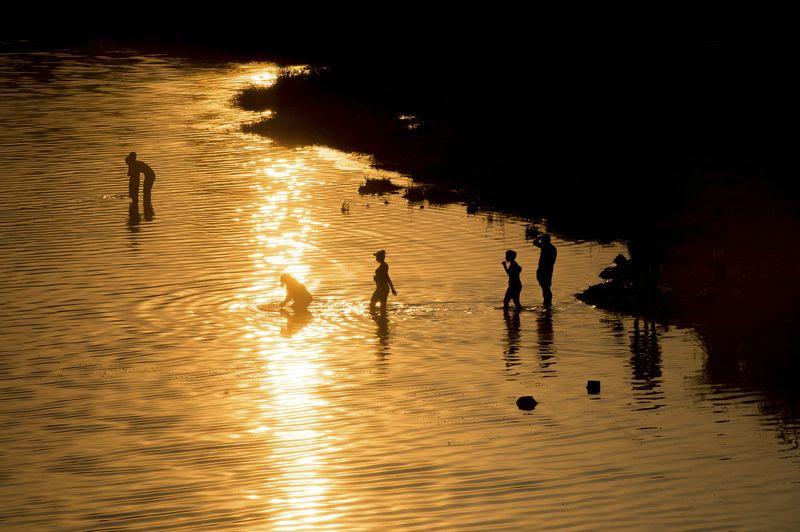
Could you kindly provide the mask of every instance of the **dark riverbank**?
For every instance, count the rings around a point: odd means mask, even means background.
[[[635,76],[618,64],[610,82],[588,92],[578,78],[594,79],[600,68],[551,83],[504,62],[471,64],[462,57],[449,63],[357,65],[344,63],[282,78],[274,88],[242,92],[237,103],[250,110],[272,109],[273,117],[243,127],[290,145],[320,144],[373,155],[375,167],[396,171],[455,192],[460,201],[547,221],[550,230],[574,238],[627,240],[636,259],[656,263],[661,274],[657,280],[661,297],[654,306],[624,305],[620,308],[696,326],[711,357],[710,367],[734,370],[742,381],[769,382],[790,391],[798,368],[791,339],[798,309],[798,223],[796,165],[792,152],[794,109],[789,107],[784,73],[736,48],[702,46],[684,53],[688,63],[644,69]]]

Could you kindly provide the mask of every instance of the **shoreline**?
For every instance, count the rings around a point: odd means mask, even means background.
[[[692,146],[684,146],[672,160],[663,154],[677,145],[678,135],[656,150],[648,148],[630,161],[614,149],[596,157],[619,139],[597,139],[591,150],[565,149],[571,138],[561,138],[549,126],[531,132],[517,116],[472,118],[462,99],[443,110],[418,112],[412,107],[425,108],[425,99],[402,100],[394,87],[387,89],[378,81],[364,89],[364,75],[356,70],[319,68],[304,75],[285,75],[269,89],[245,89],[234,103],[248,110],[273,110],[273,117],[241,126],[244,131],[263,135],[289,146],[324,145],[345,151],[372,155],[375,168],[399,172],[439,192],[440,203],[464,202],[468,209],[490,209],[537,220],[547,219],[549,230],[565,237],[626,242],[634,260],[659,267],[657,282],[662,299],[657,306],[613,304],[596,298],[591,303],[625,313],[658,316],[674,323],[695,325],[711,357],[733,360],[756,379],[789,389],[800,366],[791,355],[790,333],[797,328],[800,268],[800,214],[797,208],[798,187],[785,163],[746,138],[735,139],[723,146],[713,146],[707,131]],[[577,164],[559,164],[571,153]],[[643,174],[648,164],[658,171]],[[593,168],[587,160],[604,163]]]

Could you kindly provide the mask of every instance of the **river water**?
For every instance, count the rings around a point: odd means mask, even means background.
[[[554,309],[544,312],[534,274],[539,251],[523,238],[526,222],[489,212],[469,216],[461,205],[410,204],[399,196],[358,196],[356,189],[366,176],[404,177],[374,171],[365,157],[322,148],[287,149],[265,138],[240,133],[239,125],[257,116],[231,107],[234,91],[250,83],[270,84],[278,68],[270,63],[202,64],[155,55],[65,50],[0,54],[0,297],[0,521],[4,529],[427,529],[794,529],[800,522],[800,452],[790,435],[799,428],[755,392],[709,382],[704,373],[705,353],[692,331],[604,312],[577,302],[571,295],[592,283],[621,247],[553,238],[559,252],[554,279]],[[157,172],[152,211],[129,211],[125,157],[132,149]],[[396,289],[385,321],[367,312],[377,249],[385,249]],[[519,251],[527,310],[516,316],[498,309],[507,281],[500,263],[507,248]],[[278,311],[280,273],[291,272],[315,294],[309,317]],[[530,394],[540,402],[534,411],[517,410],[515,399]],[[587,379],[601,380],[601,394],[586,394]]]

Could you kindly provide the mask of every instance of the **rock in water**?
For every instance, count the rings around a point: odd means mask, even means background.
[[[586,388],[588,393],[591,394],[599,394],[600,392],[600,385],[601,385],[600,381],[596,380],[589,380],[588,379]]]
[[[528,411],[532,410],[537,406],[538,402],[531,396],[522,396],[517,399],[516,402],[517,407],[522,410],[528,410]]]

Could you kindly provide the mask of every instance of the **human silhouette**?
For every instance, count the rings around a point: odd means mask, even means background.
[[[388,273],[389,267],[385,260],[386,253],[384,249],[373,254],[379,264],[375,271],[374,278],[376,289],[372,295],[369,307],[371,312],[374,312],[377,304],[380,303],[381,309],[381,314],[385,314],[388,294],[391,289],[392,294],[396,296],[397,292],[394,287]]]
[[[156,176],[151,167],[142,161],[138,160],[136,152],[131,152],[126,156],[125,161],[128,166],[129,186],[129,196],[133,201],[133,203],[138,204],[138,194],[140,174],[144,174],[145,177],[143,187],[143,199],[146,204],[150,204],[151,194],[152,189]]]
[[[508,287],[504,297],[503,304],[504,310],[508,310],[510,301],[513,300],[517,311],[521,311],[522,307],[520,301],[520,295],[522,288],[522,284],[520,279],[520,275],[522,270],[521,266],[515,261],[517,254],[514,250],[507,250],[505,253],[505,260],[501,263],[508,276]]]
[[[548,307],[552,305],[552,293],[551,288],[554,265],[556,261],[557,253],[556,247],[550,241],[550,235],[546,234],[538,236],[534,239],[533,244],[541,250],[536,274],[537,280],[542,289],[544,306]]]
[[[631,263],[624,255],[619,254],[614,258],[613,262],[615,266],[606,268],[598,275],[603,279],[610,281],[615,287],[622,288],[627,288],[633,280],[632,268]]]
[[[291,301],[295,302],[290,306],[297,311],[305,311],[309,305],[312,299],[311,295],[304,285],[299,282],[291,274],[285,273],[280,276],[280,282],[281,286],[285,286],[287,294],[285,299],[280,304],[281,308]]]
[[[633,279],[632,286],[645,301],[652,303],[652,298],[656,295],[659,276],[662,271],[663,250],[664,244],[653,236],[654,230],[647,228],[637,228],[632,236],[628,241],[628,249],[630,253],[631,268]]]

